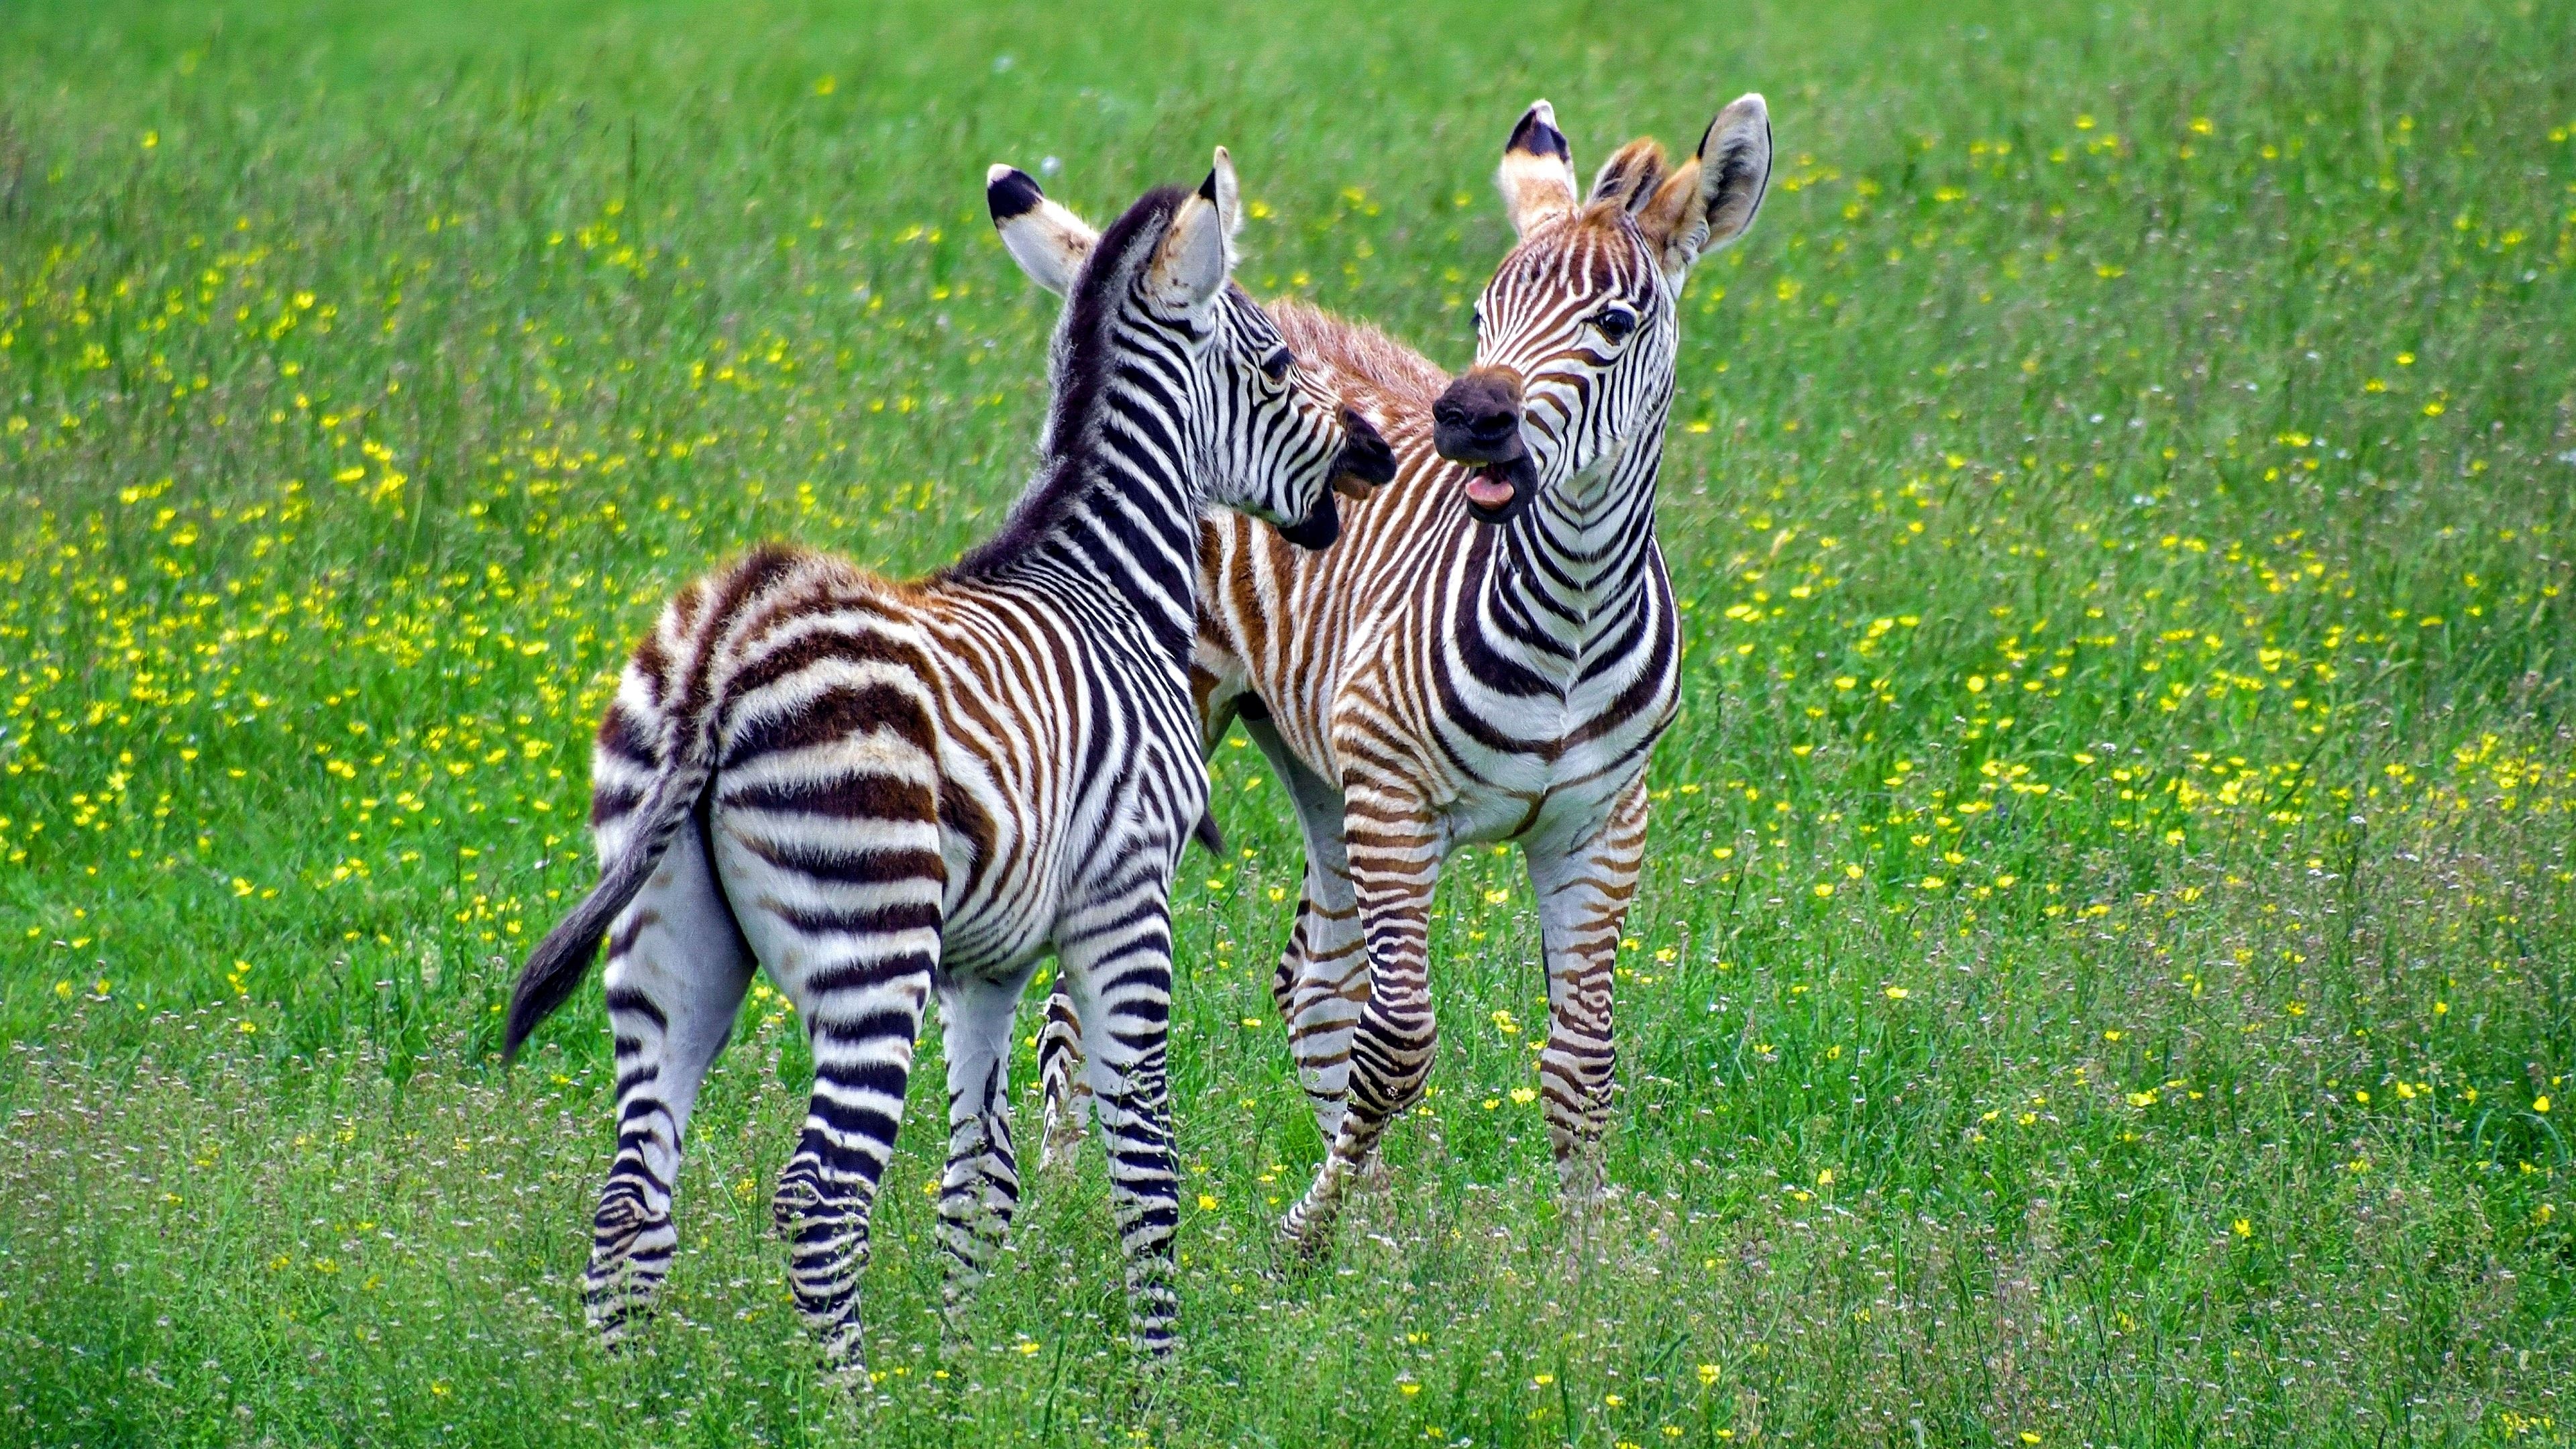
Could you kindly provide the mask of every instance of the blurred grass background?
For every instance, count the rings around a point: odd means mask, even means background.
[[[1047,6],[12,6],[0,27],[0,1026],[0,1437],[31,1443],[1336,1443],[2447,1444],[2568,1441],[2571,990],[2570,507],[2576,487],[2576,17],[2556,5],[2190,4],[1258,7],[1100,16]],[[1186,1167],[1184,1354],[1159,1376],[1128,1363],[1098,1167],[1039,1186],[966,1346],[940,1351],[927,1183],[940,1147],[932,1046],[866,1284],[876,1396],[853,1407],[816,1382],[765,1223],[807,1066],[782,1004],[756,999],[695,1123],[667,1313],[635,1356],[604,1359],[580,1325],[577,1280],[610,1136],[608,1042],[590,996],[509,1073],[489,1059],[515,957],[582,886],[585,736],[626,647],[678,582],[760,536],[796,536],[898,574],[935,567],[994,524],[1031,457],[1051,314],[987,235],[981,168],[1010,160],[1098,219],[1232,146],[1254,203],[1243,280],[1379,322],[1454,368],[1471,352],[1466,306],[1508,242],[1486,178],[1521,106],[1553,99],[1587,170],[1633,133],[1683,148],[1741,90],[1770,97],[1780,155],[1764,218],[1691,284],[1661,532],[1690,621],[1686,713],[1656,758],[1654,852],[1620,982],[1623,1076],[1612,1231],[1587,1249],[1556,1231],[1529,1050],[1544,1018],[1534,918],[1512,854],[1460,857],[1437,923],[1444,1047],[1428,1099],[1324,1266],[1286,1271],[1268,1234],[1319,1155],[1266,992],[1299,870],[1284,802],[1250,750],[1214,762],[1232,859],[1185,866],[1175,1078]]]

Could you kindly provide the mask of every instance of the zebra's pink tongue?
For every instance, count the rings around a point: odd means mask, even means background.
[[[1466,495],[1471,502],[1488,509],[1500,508],[1510,503],[1516,491],[1511,483],[1485,472],[1479,472],[1470,475],[1465,487]]]

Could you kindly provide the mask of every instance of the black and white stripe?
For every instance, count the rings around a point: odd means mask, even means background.
[[[1239,717],[1290,788],[1308,849],[1305,888],[1275,986],[1304,1084],[1330,1149],[1313,1185],[1282,1226],[1300,1246],[1318,1245],[1353,1176],[1368,1170],[1385,1126],[1420,1094],[1435,1046],[1427,948],[1430,907],[1443,859],[1472,842],[1519,840],[1539,904],[1552,1019],[1540,1079],[1564,1197],[1579,1208],[1598,1194],[1613,1067],[1611,989],[1616,948],[1643,854],[1646,757],[1676,710],[1679,653],[1673,597],[1654,535],[1655,486],[1676,379],[1677,302],[1692,263],[1750,226],[1767,180],[1771,140],[1764,101],[1749,95],[1720,112],[1695,155],[1674,166],[1651,140],[1621,148],[1580,198],[1566,141],[1542,101],[1513,128],[1499,178],[1519,241],[1480,298],[1477,364],[1454,383],[1383,335],[1297,308],[1279,313],[1292,338],[1384,430],[1400,461],[1396,483],[1348,516],[1346,540],[1327,557],[1299,558],[1223,518],[1209,521],[1197,672],[1208,744]]]
[[[1000,167],[988,185],[997,224],[1025,266],[1037,247],[1069,301],[1054,344],[1042,469],[1001,532],[944,573],[908,585],[882,581],[836,558],[773,545],[681,591],[634,657],[597,736],[593,816],[604,880],[530,957],[509,1020],[510,1051],[579,983],[603,929],[618,1074],[618,1146],[598,1212],[588,1289],[592,1321],[614,1343],[670,1269],[671,1193],[690,1107],[756,969],[766,969],[805,1020],[816,1064],[809,1112],[773,1200],[795,1298],[836,1369],[860,1369],[858,1275],[868,1256],[870,1209],[902,1119],[916,1036],[931,992],[939,993],[948,1067],[949,1148],[939,1205],[952,1307],[980,1280],[1005,1236],[1020,1195],[1005,1077],[1016,998],[1047,953],[1076,1005],[1126,1259],[1132,1335],[1148,1353],[1170,1346],[1176,1190],[1166,1078],[1172,872],[1207,803],[1187,669],[1197,599],[1196,521],[1207,503],[1311,531],[1342,474],[1384,478],[1384,445],[1314,381],[1278,364],[1279,333],[1228,280],[1232,175],[1221,158],[1201,193],[1154,191],[1098,236]]]

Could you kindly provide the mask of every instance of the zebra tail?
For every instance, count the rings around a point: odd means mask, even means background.
[[[743,615],[795,578],[811,557],[784,545],[764,544],[727,569],[682,589],[636,654],[601,726],[600,747],[639,765],[650,758],[650,772],[626,819],[633,823],[623,853],[604,864],[601,879],[531,953],[516,984],[507,1018],[503,1060],[512,1060],[535,1028],[567,1001],[588,973],[603,935],[652,877],[671,842],[692,819],[715,773],[723,689],[709,678],[715,652]],[[594,768],[594,830],[600,823],[600,782]],[[630,706],[628,689],[640,691]]]
[[[534,1030],[570,998],[589,972],[607,929],[648,882],[678,831],[688,823],[712,773],[712,742],[705,730],[683,728],[680,754],[657,770],[635,812],[635,826],[627,849],[608,865],[600,880],[533,949],[516,983],[507,1017],[503,1061],[512,1061]]]

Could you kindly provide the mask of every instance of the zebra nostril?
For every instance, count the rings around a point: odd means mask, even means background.
[[[1463,462],[1499,462],[1521,450],[1518,435],[1522,412],[1518,378],[1499,371],[1472,371],[1451,384],[1434,405],[1434,446],[1444,457]]]

